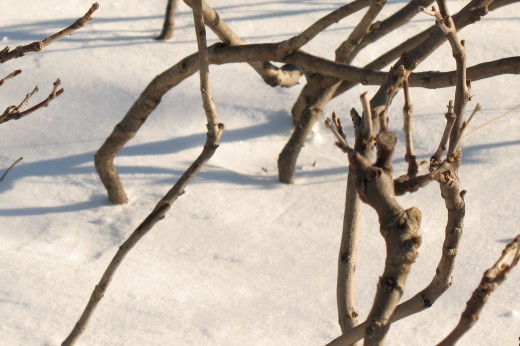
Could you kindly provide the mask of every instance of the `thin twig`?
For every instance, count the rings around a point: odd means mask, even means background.
[[[471,297],[467,303],[466,308],[462,314],[459,322],[454,329],[438,346],[447,346],[454,345],[469,329],[473,327],[478,320],[480,313],[492,292],[494,291],[506,280],[509,273],[518,263],[520,259],[520,233],[504,249],[500,257],[490,269],[486,270],[480,283],[473,293]]]
[[[99,8],[99,4],[97,3],[92,4],[91,8],[86,12],[84,16],[80,18],[68,27],[40,41],[37,41],[24,46],[18,46],[11,51],[9,47],[5,47],[0,53],[0,64],[5,62],[9,60],[18,58],[29,52],[36,52],[40,51],[50,44],[64,37],[65,36],[70,35],[75,31],[81,28],[92,19],[92,14]]]
[[[520,103],[509,110],[498,116],[497,116],[473,129],[471,131],[467,131],[462,135],[462,139],[468,136],[486,126],[493,122],[494,122],[505,117],[520,108]]]
[[[281,43],[278,48],[284,56],[300,48],[309,42],[321,32],[331,25],[360,10],[365,7],[366,7],[381,0],[356,0],[351,3],[347,4],[328,14],[314,23],[301,33]]]
[[[0,86],[2,86],[5,82],[6,81],[13,78],[21,73],[22,71],[18,69],[12,72],[2,79],[0,79]]]
[[[343,131],[341,122],[340,118],[336,116],[334,111],[332,115],[332,121],[330,118],[326,118],[325,123],[326,127],[329,128],[337,140],[335,144],[339,148],[345,153],[349,153],[353,151],[353,150],[348,144],[346,140],[346,136]]]
[[[22,108],[27,105],[30,98],[39,90],[36,86],[32,92],[28,93],[22,102],[17,106],[11,106],[6,109],[3,114],[0,115],[0,124],[4,123],[11,120],[17,120],[28,115],[41,108],[47,107],[49,103],[64,92],[64,89],[59,87],[61,83],[60,79],[57,79],[53,84],[53,88],[51,92],[48,97],[39,103],[28,109],[24,111],[21,111]]]
[[[453,102],[454,101],[450,100],[447,106],[448,110],[445,114],[446,120],[446,125],[438,147],[435,153],[430,159],[430,166],[434,167],[441,162],[443,153],[447,150],[447,145],[450,133],[451,133],[456,117],[453,111]]]
[[[198,172],[200,171],[213,155],[218,147],[218,143],[222,135],[224,127],[222,124],[217,124],[217,117],[211,99],[209,91],[207,59],[205,45],[205,33],[200,0],[195,0],[193,13],[196,27],[196,33],[199,49],[200,49],[201,93],[208,122],[208,129],[207,138],[201,154],[184,173],[172,188],[168,191],[142,223],[136,228],[125,242],[121,245],[92,293],[88,303],[81,316],[69,335],[61,345],[73,345],[79,338],[84,331],[95,310],[106,291],[117,269],[131,249],[136,245],[138,241],[146,235],[160,220],[164,219],[166,214],[176,200],[184,193],[185,189]]]
[[[4,181],[3,180],[7,175],[13,168],[16,164],[22,160],[23,160],[23,157],[20,157],[11,164],[5,171],[0,178],[0,181]]]

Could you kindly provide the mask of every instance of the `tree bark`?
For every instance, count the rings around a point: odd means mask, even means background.
[[[173,35],[175,27],[175,16],[178,0],[167,0],[167,5],[162,30],[159,36],[156,37],[157,40],[166,40],[170,39]]]

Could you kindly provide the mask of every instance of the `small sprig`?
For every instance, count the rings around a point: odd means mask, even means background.
[[[99,8],[99,4],[97,3],[92,4],[89,10],[85,14],[85,15],[77,20],[72,24],[68,27],[40,41],[37,41],[24,46],[18,46],[11,50],[10,47],[6,47],[0,51],[0,64],[1,64],[9,60],[18,58],[23,56],[27,53],[32,52],[36,52],[40,51],[50,44],[68,35],[70,35],[75,31],[81,28],[92,19],[92,14]]]
[[[348,144],[346,139],[346,135],[344,134],[340,118],[333,112],[332,117],[332,121],[329,117],[325,121],[325,126],[330,129],[332,133],[333,133],[337,140],[334,144],[344,152],[349,153],[353,151],[353,150]]]
[[[454,23],[452,17],[448,15],[444,16],[441,12],[437,10],[435,6],[432,6],[431,10],[428,9],[424,7],[419,7],[419,10],[424,13],[428,15],[433,16],[436,20],[436,24],[443,32],[445,35],[456,33],[456,31]]]
[[[4,123],[11,120],[17,120],[32,113],[40,108],[47,107],[49,103],[64,92],[64,89],[58,87],[62,84],[59,78],[53,84],[53,88],[51,92],[48,97],[39,103],[32,107],[24,111],[20,111],[27,105],[30,99],[35,93],[39,91],[38,87],[35,87],[31,92],[27,94],[22,102],[17,106],[14,105],[7,107],[3,114],[0,115],[0,124]]]

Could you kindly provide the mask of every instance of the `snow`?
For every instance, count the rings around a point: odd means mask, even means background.
[[[290,89],[270,88],[246,65],[211,66],[211,81],[218,114],[227,127],[217,153],[167,215],[127,256],[78,345],[320,345],[339,335],[335,297],[336,264],[341,229],[347,168],[345,156],[332,146],[333,139],[321,124],[307,143],[298,162],[297,183],[290,187],[277,183],[276,160],[292,129],[289,113],[302,85]],[[160,31],[165,1],[102,1],[93,21],[81,30],[37,53],[0,65],[1,76],[21,67],[24,73],[2,86],[0,101],[4,108],[19,100],[37,84],[41,90],[35,98],[44,98],[60,76],[66,92],[46,108],[27,118],[1,125],[0,167],[5,168],[22,155],[23,159],[0,184],[0,310],[3,317],[0,332],[1,345],[57,345],[66,337],[82,311],[96,283],[120,245],[199,153],[205,138],[205,122],[196,75],[169,92],[141,130],[115,160],[131,202],[123,206],[110,206],[93,166],[93,154],[154,76],[196,50],[190,10],[181,3],[173,41],[163,43],[150,39]],[[520,115],[519,109],[467,137],[461,174],[462,187],[468,190],[465,229],[457,259],[453,286],[428,310],[391,326],[387,345],[431,344],[440,341],[455,325],[484,270],[494,263],[506,243],[518,233],[519,149]],[[336,1],[253,1],[219,0],[217,9],[239,35],[250,42],[274,42],[292,36],[344,2]],[[84,13],[91,3],[84,0],[0,2],[0,37],[3,45],[27,44],[60,30]],[[446,211],[436,185],[432,184],[421,192],[401,198],[402,205],[421,208],[423,243],[407,283],[404,300],[423,288],[431,280],[441,253]],[[519,272],[513,271],[507,281],[492,295],[476,326],[460,341],[460,345],[517,345],[520,329]],[[469,65],[520,54],[517,40],[519,4],[492,12],[485,19],[459,33],[467,41]],[[384,245],[373,210],[364,207],[356,288],[357,304],[361,316],[367,315],[384,261]],[[423,159],[432,154],[443,131],[445,106],[454,91],[413,89],[415,147]],[[516,76],[502,76],[473,84],[471,109],[479,101],[483,108],[469,128],[473,128],[517,106],[520,81]],[[329,57],[361,13],[326,30],[308,46],[307,51]],[[419,15],[399,32],[365,50],[356,62],[363,64],[407,36],[432,24],[431,18]],[[374,92],[376,87],[358,87],[330,103],[324,114],[335,111],[345,119],[351,107],[360,108],[358,95],[363,91]],[[419,69],[453,70],[454,62],[446,44]],[[401,96],[396,98],[390,123],[403,144]],[[404,2],[389,1],[381,17],[385,18]],[[402,149],[396,159],[396,174],[405,170]],[[453,12],[464,5],[464,1],[449,1]],[[211,43],[216,41],[214,34],[208,34]]]

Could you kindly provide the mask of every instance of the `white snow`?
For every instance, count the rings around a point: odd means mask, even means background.
[[[269,88],[248,65],[211,66],[211,83],[218,113],[226,128],[219,151],[168,214],[127,256],[78,345],[321,345],[339,336],[335,298],[337,253],[341,230],[347,169],[345,156],[332,145],[333,138],[320,126],[301,153],[296,185],[287,186],[277,183],[276,160],[292,130],[289,112],[303,84],[290,89]],[[0,184],[0,345],[57,345],[66,337],[82,311],[96,283],[120,245],[199,153],[205,138],[205,124],[196,75],[168,93],[144,126],[115,160],[131,201],[125,206],[110,206],[93,166],[92,156],[151,79],[196,49],[190,10],[180,2],[174,40],[164,43],[151,39],[160,32],[165,2],[129,0],[122,2],[102,1],[93,21],[81,30],[39,52],[0,65],[0,76],[20,67],[24,73],[2,86],[0,103],[4,108],[20,100],[37,84],[41,90],[34,100],[45,98],[59,76],[66,92],[44,109],[24,119],[1,125],[0,158],[1,172],[20,156],[24,158]],[[465,140],[464,163],[460,174],[463,188],[468,190],[464,236],[458,254],[453,286],[428,310],[391,326],[387,345],[413,345],[438,343],[455,325],[484,270],[493,264],[507,241],[518,233],[519,217],[520,113],[518,108],[508,116],[472,134]],[[249,42],[275,42],[295,34],[344,2],[338,1],[259,1],[224,0],[213,3],[235,31]],[[0,2],[0,35],[4,45],[27,44],[60,30],[84,13],[91,3],[83,0],[23,0]],[[401,198],[402,205],[421,208],[423,242],[418,260],[409,277],[404,298],[410,297],[430,282],[441,254],[446,212],[435,183],[420,192]],[[489,300],[476,326],[461,340],[460,345],[517,345],[520,334],[519,274],[517,269]],[[469,65],[519,54],[518,35],[520,6],[515,4],[491,13],[484,20],[460,32],[467,45]],[[367,315],[384,261],[384,245],[373,210],[364,207],[356,288],[357,304],[361,316]],[[443,130],[445,106],[454,89],[435,90],[412,89],[415,147],[423,159],[432,154]],[[473,84],[471,108],[479,101],[483,107],[470,129],[519,105],[520,78],[513,76],[501,76]],[[408,26],[362,52],[357,61],[361,66],[409,35],[432,25],[432,18],[419,14]],[[361,13],[322,32],[306,49],[329,58]],[[347,121],[349,108],[360,108],[358,95],[363,91],[374,92],[376,87],[358,87],[334,101],[324,111],[328,115],[334,110]],[[454,62],[447,44],[420,66],[420,70],[453,70]],[[400,94],[392,107],[391,124],[403,144]],[[404,4],[400,1],[388,1],[382,19]],[[396,156],[396,174],[404,171],[403,149]],[[453,12],[464,5],[464,1],[449,1]]]

